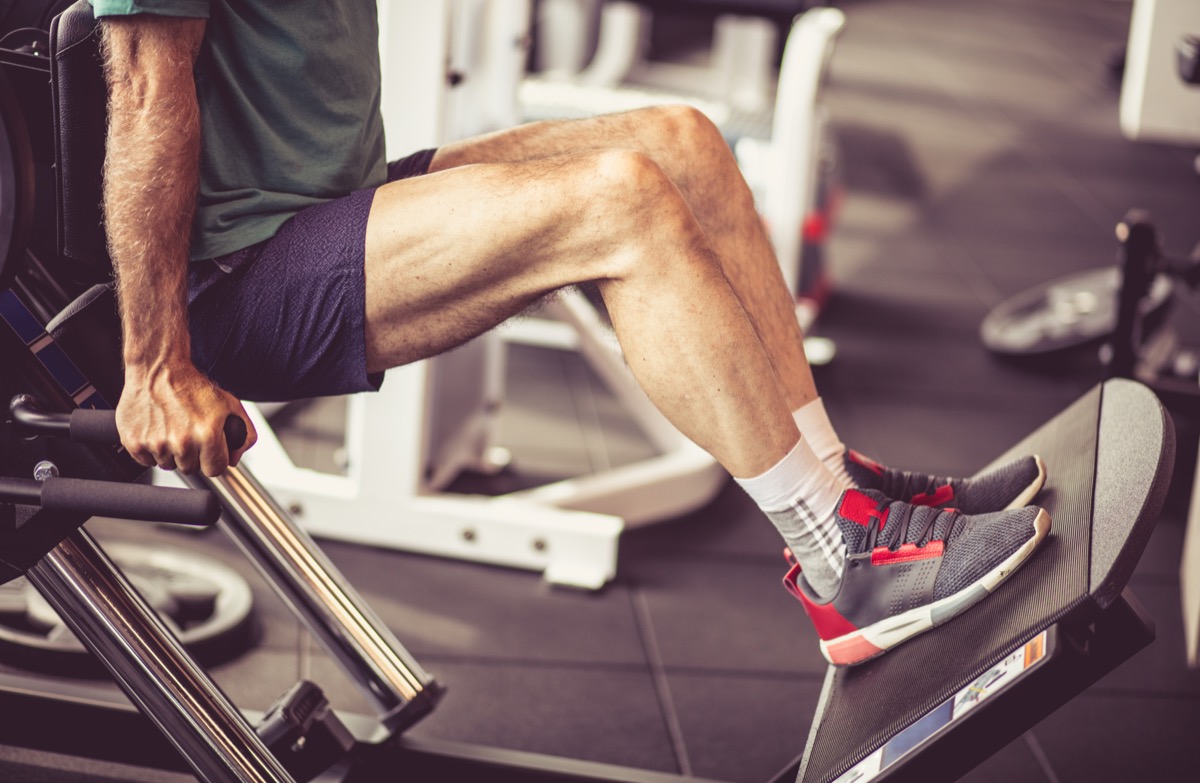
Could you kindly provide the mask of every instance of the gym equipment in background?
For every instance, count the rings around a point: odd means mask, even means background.
[[[255,641],[256,619],[253,610],[253,597],[248,583],[238,572],[218,560],[179,548],[149,547],[127,542],[107,547],[108,554],[190,653],[207,666],[231,660],[246,652]],[[64,677],[104,677],[106,672],[48,603],[24,577],[0,585],[0,661],[17,667]]]
[[[1143,304],[1150,295],[1149,291],[1159,279],[1168,277],[1183,282],[1194,291],[1200,284],[1200,245],[1189,260],[1173,258],[1164,253],[1161,238],[1147,212],[1132,209],[1118,226],[1117,235],[1122,244],[1122,284],[1118,299],[1119,315],[1107,367],[1109,377],[1136,379],[1149,385],[1170,408],[1195,414],[1200,406],[1200,347],[1181,348],[1170,331],[1165,339],[1147,337]],[[1193,667],[1200,667],[1200,457],[1199,453],[1193,485],[1180,576],[1188,662]]]
[[[1117,303],[1121,280],[1120,270],[1114,266],[1066,276],[1037,286],[1006,300],[991,310],[981,323],[980,334],[984,346],[991,352],[1008,357],[1039,357],[1052,355],[1086,346],[1096,347],[1114,334],[1117,324]],[[1144,322],[1154,326],[1161,325],[1173,292],[1172,283],[1164,276],[1155,280],[1145,300],[1140,304]]]
[[[1197,87],[1200,74],[1196,69],[1197,38],[1200,34],[1200,6],[1191,0],[1134,0],[1120,99],[1120,125],[1125,137],[1135,140],[1167,142],[1190,146],[1200,143],[1200,91]]]
[[[1169,408],[1194,417],[1200,401],[1200,345],[1186,345],[1167,321],[1171,299],[1178,287],[1193,293],[1200,284],[1200,246],[1188,260],[1165,253],[1161,237],[1146,211],[1130,209],[1115,231],[1121,246],[1121,265],[1056,280],[1007,300],[992,310],[981,323],[981,338],[989,351],[1011,358],[1033,358],[1064,355],[1066,351],[1082,347],[1098,348],[1106,377],[1134,379],[1149,386]],[[1180,578],[1189,664],[1200,667],[1200,466],[1193,483]]]

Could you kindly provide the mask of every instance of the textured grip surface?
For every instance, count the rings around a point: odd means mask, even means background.
[[[120,443],[120,437],[115,418],[115,412],[108,410],[77,409],[70,413],[70,438],[77,442],[101,443],[115,445]]]
[[[114,411],[105,410],[77,409],[70,414],[70,438],[77,442],[105,443],[115,445],[121,442]],[[231,413],[224,423],[223,430],[229,451],[235,451],[245,443],[248,434],[245,420]]]
[[[215,496],[208,491],[171,488],[67,478],[50,478],[43,483],[41,497],[42,507],[48,510],[158,522],[198,526],[212,525],[220,515],[220,506]]]

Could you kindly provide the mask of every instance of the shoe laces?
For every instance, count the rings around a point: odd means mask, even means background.
[[[933,496],[941,486],[953,485],[951,478],[890,469],[896,484],[885,493],[898,498],[909,498],[921,495]]]
[[[898,534],[886,547],[893,552],[906,543],[910,543],[908,533],[914,514],[919,509],[924,518],[919,533],[910,541],[918,546],[925,546],[933,535],[938,521],[946,515],[947,525],[942,539],[949,539],[963,515],[956,509],[939,509],[883,499],[876,504],[877,513],[873,514],[867,529],[864,551],[870,552],[876,548],[878,540],[883,532],[885,513],[889,508],[899,504],[901,508],[899,516],[890,520],[899,523]]]

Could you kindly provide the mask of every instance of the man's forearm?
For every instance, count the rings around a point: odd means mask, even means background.
[[[110,251],[115,264],[123,325],[125,384],[117,409],[117,424],[129,455],[142,465],[219,475],[255,442],[255,433],[240,403],[198,372],[191,361],[186,302],[186,285],[191,231],[198,189],[200,137],[199,114],[193,69],[205,29],[205,20],[147,16],[106,19],[103,24],[110,113],[104,180],[104,208]],[[245,444],[231,452],[221,431],[231,414],[247,422],[248,434]]]
[[[192,66],[200,36],[178,35],[179,20],[138,20],[105,22],[106,67],[110,92],[110,121],[104,177],[104,205],[110,252],[115,264],[122,313],[124,356],[127,372],[152,374],[191,359],[186,310],[186,281],[189,244],[198,188],[200,129]]]

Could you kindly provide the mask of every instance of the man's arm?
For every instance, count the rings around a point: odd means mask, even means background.
[[[123,331],[125,387],[116,413],[124,446],[138,463],[216,476],[235,463],[255,439],[255,432],[239,402],[202,375],[191,362],[186,296],[189,243],[198,192],[200,124],[193,69],[205,28],[205,20],[145,15],[106,19],[103,24],[110,120],[104,176],[104,206],[110,253],[115,263]],[[249,432],[246,445],[230,456],[221,429],[231,412],[245,419]]]

